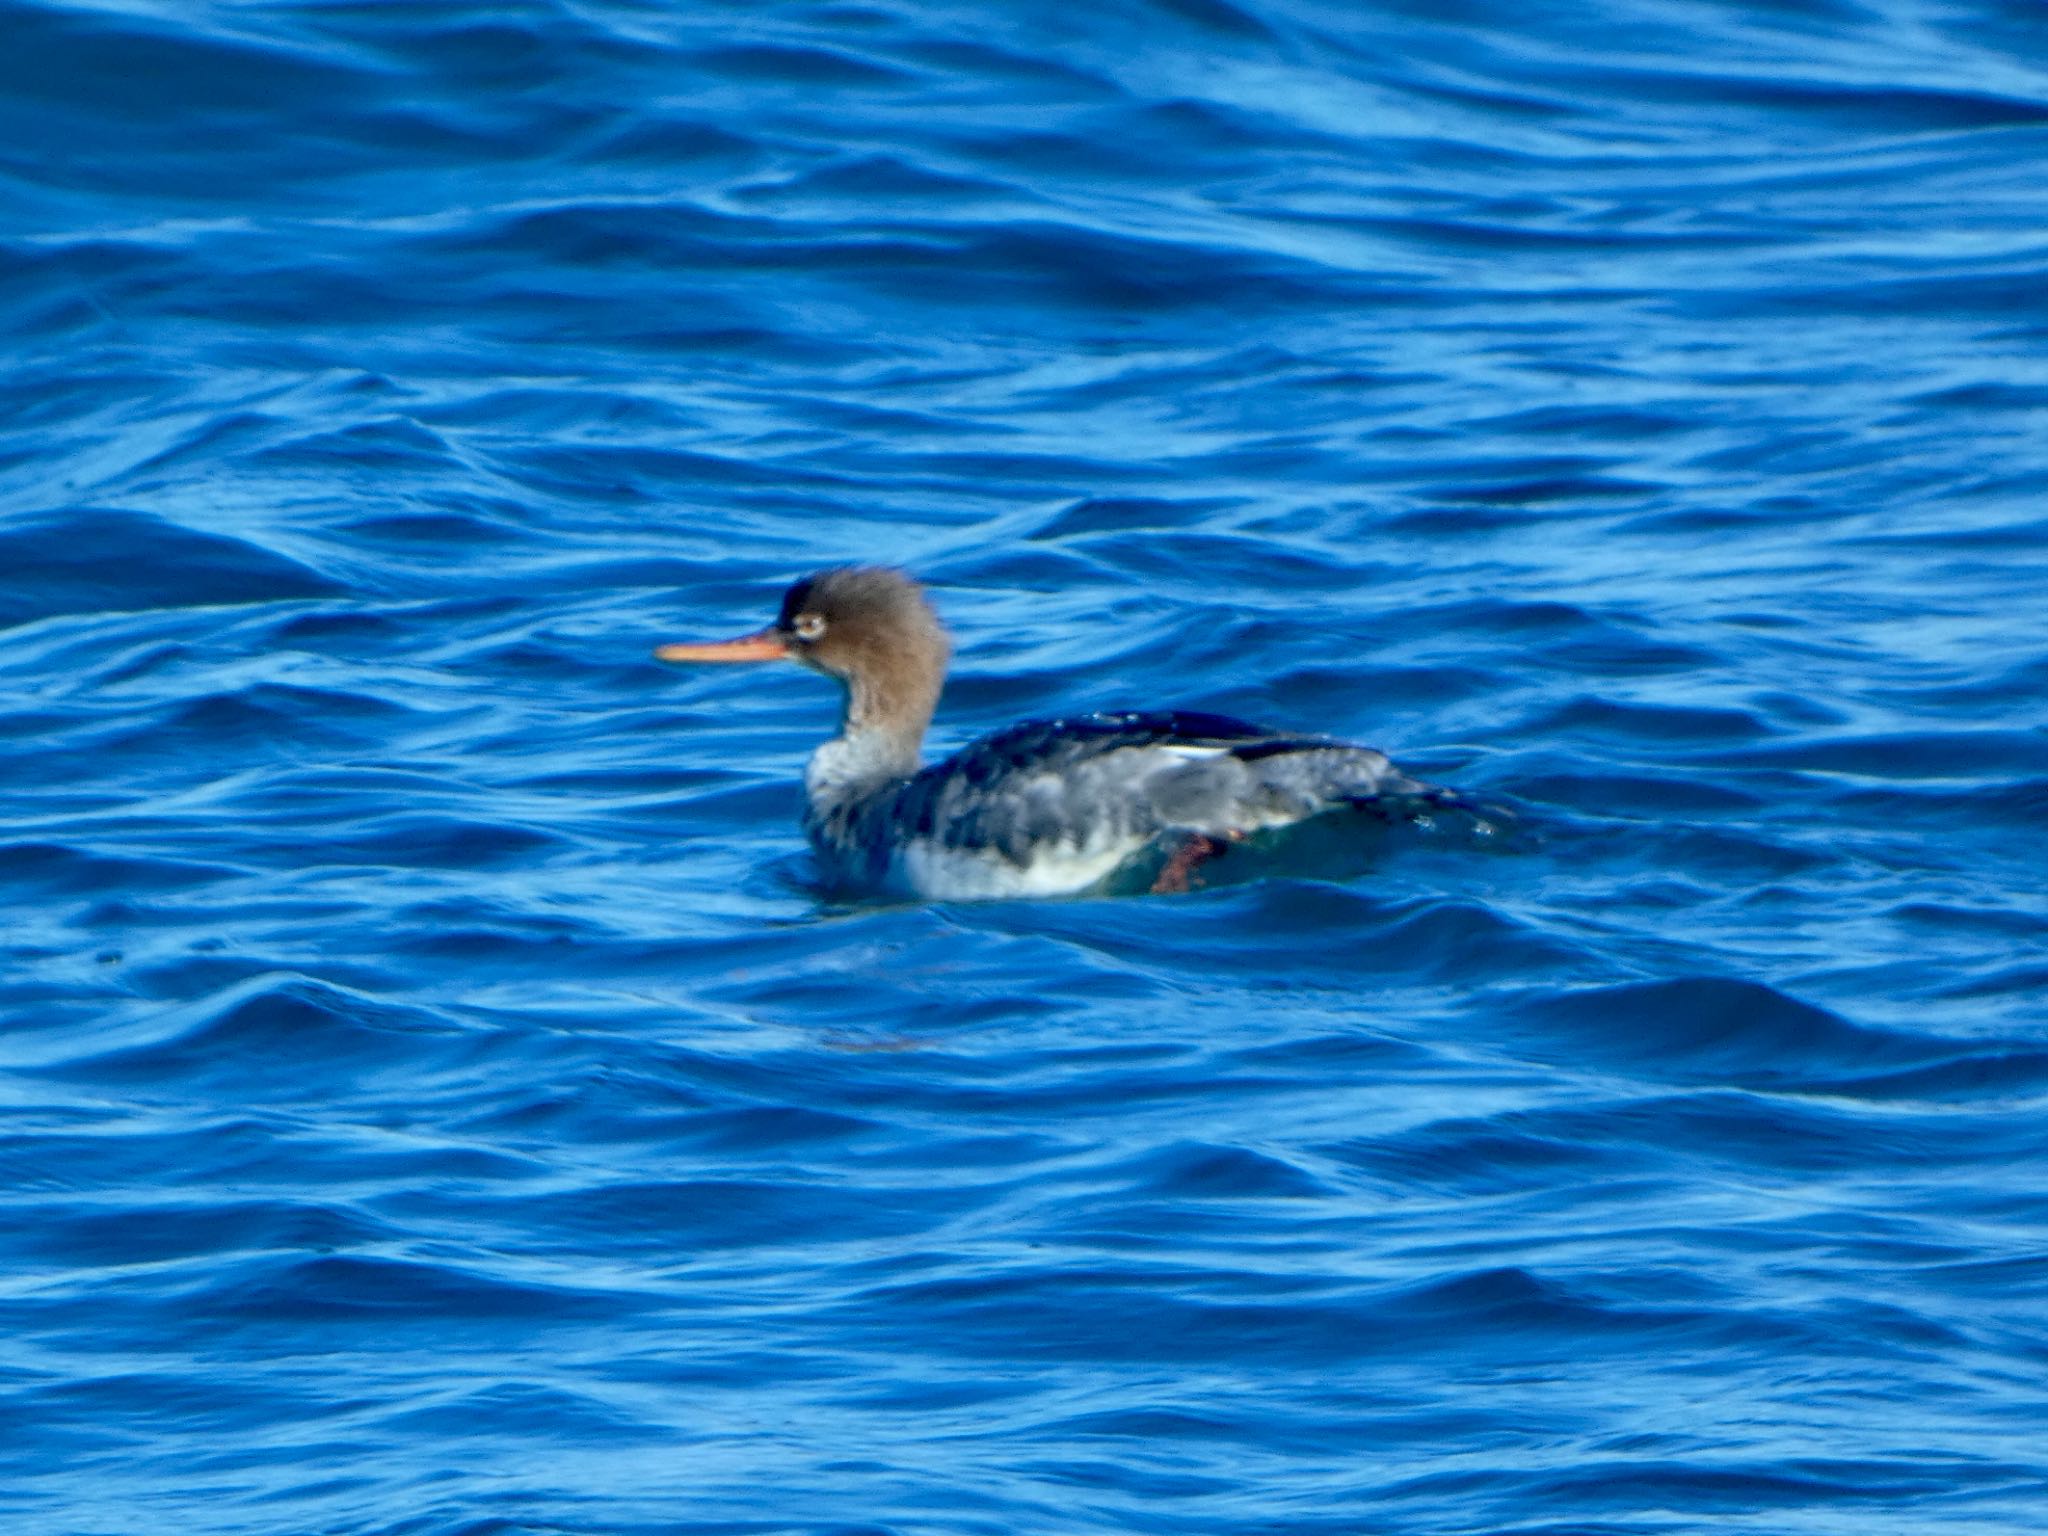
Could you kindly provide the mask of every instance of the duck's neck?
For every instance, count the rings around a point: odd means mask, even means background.
[[[813,819],[830,821],[886,787],[915,775],[922,764],[921,745],[936,703],[936,687],[890,693],[859,677],[848,681],[839,733],[816,749],[805,767],[805,789]]]

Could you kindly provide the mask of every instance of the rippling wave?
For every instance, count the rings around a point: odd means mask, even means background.
[[[1,1086],[1,1510],[11,1531],[60,1533],[961,1532],[2037,1532],[2048,1518],[2038,1370],[2048,1351],[2048,1032],[2043,1025],[2048,350],[2048,21],[2014,0],[1674,0],[1577,8],[1156,0],[1070,13],[1013,5],[134,4],[0,5],[0,320],[14,345],[0,388]],[[941,744],[1032,714],[1186,705],[1358,738],[1516,813],[1521,836],[1302,847],[1189,897],[949,906],[840,904],[821,894],[794,823],[796,776],[834,701],[806,674],[683,676],[650,660],[653,644],[758,624],[788,577],[849,558],[896,561],[929,578],[960,642]]]

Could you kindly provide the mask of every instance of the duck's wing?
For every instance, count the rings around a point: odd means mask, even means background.
[[[1172,829],[1232,835],[1297,821],[1342,804],[1365,804],[1430,792],[1430,787],[1401,774],[1382,753],[1328,738],[1279,732],[1232,717],[1187,710],[1099,714],[1026,722],[981,739],[905,783],[888,810],[899,836],[957,850],[986,850],[1023,865],[1053,849],[1137,847]]]

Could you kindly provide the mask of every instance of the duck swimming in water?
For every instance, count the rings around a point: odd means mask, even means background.
[[[1325,737],[1277,731],[1221,715],[1180,711],[1093,714],[1022,723],[986,736],[939,763],[924,767],[921,748],[944,681],[951,644],[921,585],[898,570],[861,566],[827,570],[792,584],[773,625],[735,640],[661,645],[655,656],[669,662],[733,662],[790,659],[840,680],[845,695],[839,732],[813,752],[805,772],[804,826],[816,852],[838,882],[861,889],[941,899],[1068,895],[1099,887],[1124,868],[1166,854],[1153,891],[1186,890],[1192,870],[1250,834],[1342,810],[1365,810],[1391,821],[1424,819],[1433,808],[1465,806],[1453,792],[1407,777],[1378,751]]]

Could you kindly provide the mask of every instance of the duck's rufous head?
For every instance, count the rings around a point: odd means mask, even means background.
[[[921,585],[902,572],[882,567],[841,567],[798,580],[786,591],[777,621],[757,632],[721,642],[666,644],[655,650],[658,659],[673,662],[733,662],[790,659],[843,680],[848,690],[847,728],[883,728],[921,735],[935,705],[950,652],[949,640]]]

